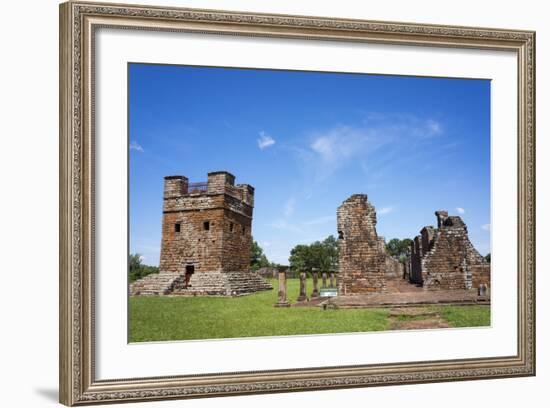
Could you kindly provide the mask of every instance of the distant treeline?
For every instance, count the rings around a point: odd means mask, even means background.
[[[138,253],[134,254],[129,254],[129,281],[133,282],[146,276],[152,273],[159,273],[159,268],[155,266],[146,265],[142,264],[143,257]]]
[[[302,271],[307,272],[311,272],[314,268],[320,272],[338,272],[338,260],[339,254],[338,241],[332,234],[321,241],[316,241],[310,244],[301,244],[297,245],[291,250],[289,259],[291,271],[297,273]],[[129,254],[129,278],[131,283],[150,274],[159,272],[159,268],[155,266],[146,265],[142,263],[143,258],[139,253]],[[251,270],[256,271],[261,268],[271,267],[272,268],[287,268],[288,266],[281,265],[270,261],[257,241],[253,241],[250,249],[251,253],[250,262]],[[386,245],[386,252],[391,256],[403,263],[410,257],[411,239],[401,239],[393,238]],[[490,263],[490,253],[485,257]]]

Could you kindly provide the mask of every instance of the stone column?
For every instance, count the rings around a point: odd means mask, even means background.
[[[327,286],[327,274],[326,272],[322,272],[322,288],[326,288]]]
[[[289,307],[290,305],[286,298],[286,271],[284,270],[279,270],[278,275],[278,302],[273,306],[278,307]]]
[[[313,291],[311,296],[312,298],[316,298],[319,297],[318,278],[318,271],[316,268],[312,268],[313,284]]]
[[[296,299],[299,301],[305,301],[307,300],[306,289],[307,276],[305,272],[300,272],[300,290],[299,297]]]
[[[336,273],[332,272],[330,274],[330,286],[331,288],[335,288],[336,287],[335,278],[335,274]]]

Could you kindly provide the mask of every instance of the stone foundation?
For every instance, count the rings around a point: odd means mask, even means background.
[[[207,272],[194,274],[186,285],[184,274],[168,272],[160,272],[162,273],[148,275],[144,278],[137,281],[130,285],[130,295],[134,296],[139,295],[155,295],[159,296],[166,295],[207,296],[238,296],[265,290],[273,289],[272,285],[264,280],[261,276],[252,272]]]

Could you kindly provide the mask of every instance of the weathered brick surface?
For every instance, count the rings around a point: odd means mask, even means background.
[[[165,178],[165,189],[160,267],[161,271],[185,273],[186,265],[193,265],[195,273],[207,272],[248,271],[250,263],[250,248],[252,240],[251,233],[254,189],[247,185],[234,186],[234,175],[224,172],[216,172],[208,174],[208,182],[199,189],[190,189],[185,177],[178,179],[173,176]],[[178,195],[177,191],[180,184],[182,189]],[[175,225],[179,224],[179,232]]]
[[[412,241],[411,247],[410,268],[409,280],[414,283],[422,283],[423,280],[422,275],[422,269],[421,260],[423,255],[422,246],[422,238],[420,235],[415,237]]]
[[[469,290],[483,284],[490,285],[490,266],[473,246],[469,239],[466,226],[460,217],[448,215],[448,211],[436,211],[437,227],[429,226],[422,228],[419,235],[414,238],[411,247],[411,255],[407,267],[387,254],[385,250],[385,239],[376,234],[376,213],[374,208],[368,201],[366,195],[358,194],[352,196],[338,208],[337,216],[340,252],[338,282],[339,295],[381,292],[391,290],[393,279],[407,277],[411,282],[419,284],[426,290]]]
[[[337,210],[337,221],[339,240],[339,272],[337,278],[338,293],[341,295],[378,292],[385,291],[386,286],[385,267],[385,254],[381,249],[381,244],[376,231],[376,215],[375,208],[369,203],[366,195],[356,194],[347,199]]]
[[[438,225],[437,230],[430,226],[424,227],[421,231],[421,235],[414,238],[411,250],[411,269],[410,280],[417,283],[421,283],[426,290],[448,290],[469,289],[477,287],[481,283],[490,284],[490,266],[470,242],[466,226],[461,218],[457,216],[448,216],[447,211],[436,211]]]
[[[228,172],[213,172],[208,174],[208,181],[204,183],[190,183],[185,176],[165,176],[160,265],[161,273],[142,282],[137,282],[133,284],[135,294],[167,294],[171,293],[184,294],[234,295],[272,288],[260,276],[250,271],[250,251],[252,240],[251,232],[254,197],[254,188],[246,184],[234,185],[235,177]],[[194,274],[185,276],[191,269]]]
[[[400,262],[396,259],[386,254],[385,259],[385,274],[387,279],[394,278],[398,278],[402,279],[404,276],[404,264]]]

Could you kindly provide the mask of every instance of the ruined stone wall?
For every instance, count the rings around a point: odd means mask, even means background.
[[[416,236],[413,240],[411,247],[411,260],[410,265],[411,269],[410,271],[409,280],[414,283],[422,283],[422,266],[421,259],[423,254],[422,251],[422,241],[421,236]]]
[[[374,207],[369,203],[366,195],[356,194],[347,199],[337,210],[337,222],[339,238],[339,272],[337,276],[338,293],[341,295],[377,292],[385,291],[386,286],[385,267],[385,255],[380,249],[380,243],[376,231],[376,213]]]
[[[485,262],[484,264],[476,264],[472,265],[471,269],[472,279],[472,288],[478,288],[482,284],[486,284],[487,286],[491,286],[491,267],[489,263]]]
[[[386,244],[384,236],[378,236],[378,251],[383,255],[384,259],[384,271],[386,278],[402,278],[404,274],[404,265],[396,259],[390,256],[386,251]]]
[[[250,259],[253,193],[255,189],[245,184],[234,187],[234,176],[226,172],[208,173],[208,183],[190,184],[184,176],[170,176],[165,178],[160,271],[185,273],[186,264],[192,264],[196,272],[216,272],[249,271]]]
[[[396,259],[386,254],[385,259],[385,270],[386,278],[403,278],[405,270],[404,264],[400,262]]]
[[[469,289],[476,286],[482,281],[490,280],[490,267],[473,246],[469,239],[466,226],[459,216],[447,216],[447,212],[439,211],[435,213],[438,218],[438,228],[435,232],[432,246],[424,255],[421,261],[422,265],[423,283],[424,288],[428,290],[447,289]]]
[[[426,254],[432,248],[434,243],[435,231],[434,227],[430,226],[426,226],[420,231],[421,235],[421,247],[422,245],[421,252],[422,256]]]
[[[465,251],[463,247],[463,234],[461,230],[457,228],[447,228],[449,229],[439,230],[436,234],[435,246],[430,250],[422,260],[422,266],[424,278],[423,283],[423,287],[430,290],[445,289],[469,289],[471,286],[471,273],[467,264]]]
[[[481,283],[485,284],[490,287],[491,275],[491,267],[490,263],[486,261],[484,257],[478,252],[468,239],[465,244],[466,244],[467,260],[470,266],[470,270],[472,278],[472,288],[478,288]]]

